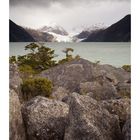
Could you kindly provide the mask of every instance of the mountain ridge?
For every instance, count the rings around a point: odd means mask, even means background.
[[[22,27],[16,24],[11,20],[9,20],[9,28],[10,32],[9,37],[10,42],[34,42],[35,41],[33,37]]]
[[[39,29],[37,29],[41,32],[51,32],[65,36],[69,35],[68,34],[68,33],[63,27],[56,25],[54,26],[44,26]]]
[[[96,33],[91,33],[88,37],[87,39],[83,40],[83,42],[127,42],[131,41],[131,15],[128,15],[126,16],[117,22],[113,24],[107,28]]]
[[[94,30],[93,29],[89,30],[84,30],[79,33],[71,35],[62,27],[57,25],[50,27],[52,26],[44,26],[38,29],[25,28],[18,25],[13,22],[14,21],[9,20],[10,22],[10,42],[40,42],[38,41],[47,42],[130,42],[131,40],[131,15],[128,15],[126,16],[117,22],[113,24],[107,28],[103,28]]]

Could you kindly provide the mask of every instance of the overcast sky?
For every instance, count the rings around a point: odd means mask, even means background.
[[[20,25],[34,28],[38,28],[45,25],[56,24],[60,25],[66,29],[66,30],[70,31],[75,28],[79,28],[83,26],[86,27],[91,26],[97,24],[103,24],[103,26],[108,26],[124,17],[125,15],[130,14],[130,0],[10,0],[10,19],[14,21],[16,23]]]

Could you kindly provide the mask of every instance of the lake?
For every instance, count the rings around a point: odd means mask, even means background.
[[[124,43],[120,42],[118,43],[95,42],[97,43],[93,42],[88,43],[86,42],[83,42],[79,43],[45,43],[44,45],[55,50],[55,54],[59,56],[54,58],[56,59],[54,60],[59,60],[63,58],[65,58],[65,54],[61,51],[64,50],[66,48],[73,48],[74,50],[74,52],[70,54],[76,55],[80,55],[80,57],[88,60],[92,62],[100,61],[101,64],[109,64],[113,65],[117,67],[120,67],[125,64],[130,64],[131,62],[131,57],[130,59],[131,53],[131,44],[130,42]],[[30,43],[25,42],[23,43],[10,43],[10,56],[15,55],[15,56],[22,55],[27,53],[28,52],[24,50],[24,47]]]

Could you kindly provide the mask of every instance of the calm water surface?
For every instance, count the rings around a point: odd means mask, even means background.
[[[58,60],[61,59],[65,57],[65,54],[61,51],[69,47],[74,49],[73,55],[80,55],[80,57],[88,60],[92,62],[100,61],[100,63],[105,64],[110,64],[119,67],[125,64],[130,64],[130,51],[131,53],[130,43],[93,43],[87,43],[81,42],[83,43],[45,43],[45,47],[46,46],[55,50],[55,54],[59,56],[54,59]],[[25,43],[10,43],[10,56],[14,55],[19,56],[17,55],[22,55],[27,53],[28,52],[24,50],[24,47],[31,43],[27,43],[23,42]]]

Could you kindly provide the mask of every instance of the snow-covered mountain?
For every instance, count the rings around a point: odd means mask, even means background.
[[[70,34],[62,27],[55,24],[55,25],[48,26],[44,26],[37,30],[40,32],[47,33],[53,36],[52,42],[76,42],[77,40],[78,39],[74,36],[76,35]]]
[[[76,34],[75,37],[77,38],[78,42],[80,42],[86,39],[87,37],[88,39],[88,36],[92,33],[96,33],[106,28],[106,27],[102,25],[104,24],[97,24],[99,25],[85,26],[81,27],[81,29],[82,29],[80,33]]]
[[[131,30],[130,25],[131,15],[127,15],[127,16],[116,23],[111,25],[110,27],[105,27],[103,23],[99,23],[91,26],[92,25],[84,25],[73,28],[71,30],[72,33],[69,33],[62,27],[52,23],[46,26],[44,26],[38,29],[34,29],[26,27],[22,27],[10,21],[10,41],[27,41],[32,42],[30,41],[40,42],[38,41],[47,42],[95,42],[102,41],[100,42],[114,41],[114,42],[130,41],[131,39],[130,28]],[[15,29],[11,35],[11,30],[13,29],[13,25]],[[124,31],[124,27],[126,28]],[[16,32],[14,32],[15,31],[16,29]]]
[[[81,27],[81,30],[77,31],[79,30],[72,31],[72,33],[68,33],[64,28],[58,25],[54,24],[49,24],[51,25],[44,26],[40,28],[35,30],[36,29],[32,29],[26,28],[24,29],[37,41],[54,42],[80,42],[86,39],[93,31],[95,32],[99,30],[97,26],[85,27]]]
[[[108,28],[103,24],[105,23],[97,23],[99,24],[90,25],[92,26],[83,27],[83,31],[89,31],[87,32],[96,31],[102,29]]]
[[[39,29],[39,31],[44,32],[50,32],[61,35],[66,36],[68,35],[68,32],[62,27],[57,25],[54,25],[50,26],[44,26]]]
[[[52,42],[76,42],[76,38],[74,36],[68,35],[62,35],[51,32],[47,32],[51,35],[53,35],[53,39]]]

